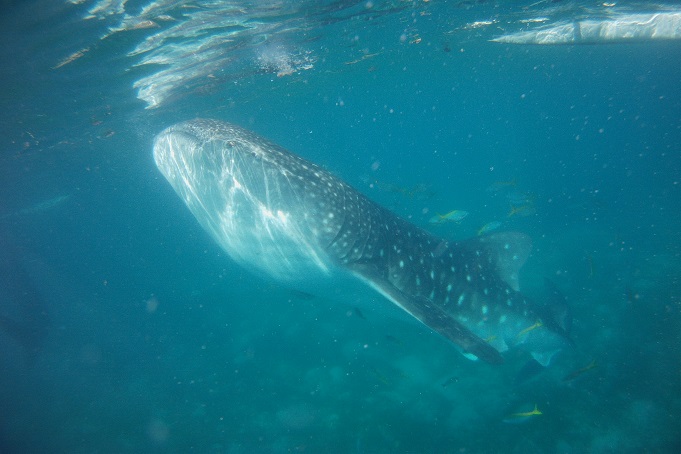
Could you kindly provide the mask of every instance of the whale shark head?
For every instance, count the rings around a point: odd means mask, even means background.
[[[333,280],[342,274],[367,285],[441,335],[453,342],[470,358],[480,358],[491,363],[502,363],[501,352],[513,346],[524,346],[541,364],[548,364],[553,354],[566,345],[566,328],[553,316],[556,312],[535,304],[518,291],[518,271],[529,254],[530,239],[520,233],[498,233],[458,243],[445,241],[392,214],[322,168],[249,131],[225,122],[197,119],[171,126],[157,136],[154,145],[154,155],[157,166],[202,226],[229,255],[241,265],[286,283],[314,282],[320,279]]]
[[[170,127],[157,136],[154,147],[154,155],[157,166],[203,227],[226,252],[242,265],[283,281],[293,282],[331,273],[332,262],[326,247],[338,233],[343,216],[339,211],[346,185],[319,167],[300,158],[244,129],[222,122],[201,119],[181,123]]]

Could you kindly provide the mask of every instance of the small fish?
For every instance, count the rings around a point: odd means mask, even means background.
[[[359,308],[355,307],[353,309],[355,315],[360,318],[364,320],[366,320],[366,318]]]
[[[542,23],[548,21],[549,19],[545,17],[538,17],[536,18],[526,19],[518,21],[521,23],[526,24]],[[608,6],[608,5],[604,3],[603,6]]]
[[[345,62],[344,64],[348,65],[352,65],[358,63],[367,59],[372,58],[380,54],[381,53],[375,53],[371,54],[366,54],[361,57],[358,59],[350,61]]]
[[[469,212],[462,210],[453,210],[443,215],[438,213],[428,221],[432,224],[438,224],[446,222],[461,222],[464,218],[468,216]]]
[[[519,338],[526,334],[535,329],[543,326],[543,323],[539,320],[537,320],[533,325],[526,328],[519,332],[517,336]]]
[[[386,376],[381,373],[378,369],[374,368],[372,370],[373,375],[377,378],[376,379],[385,385],[390,386],[390,382]]]
[[[477,232],[478,237],[479,236],[485,234],[498,228],[502,225],[502,222],[498,221],[491,221],[482,226]]]
[[[511,204],[510,207],[511,207],[507,217],[511,217],[518,216],[522,217],[531,215],[535,213],[535,209],[534,206],[529,204],[520,206],[515,206]]]
[[[588,365],[578,369],[566,375],[562,380],[564,382],[569,382],[574,380],[586,372],[591,370],[597,367],[597,364],[595,360],[592,360]]]
[[[544,414],[538,409],[538,407],[536,403],[533,410],[524,412],[520,412],[511,414],[503,420],[503,422],[512,424],[519,423],[523,423],[536,416]]]
[[[505,194],[505,198],[507,199],[508,203],[515,206],[530,205],[530,206],[534,205],[536,200],[536,196],[530,192],[524,191],[513,190]]]
[[[491,25],[497,22],[496,20],[488,20],[486,21],[478,21],[470,23],[467,24],[462,27],[462,29],[467,30],[481,28]]]
[[[0,216],[0,220],[19,216],[40,214],[58,208],[71,198],[71,194],[65,194],[46,200],[42,201],[31,206],[23,208],[18,211],[5,214]]]
[[[388,341],[397,345],[402,345],[403,343],[401,340],[391,335],[386,335],[385,338]]]
[[[453,376],[449,378],[444,382],[442,383],[442,387],[444,388],[448,387],[448,386],[458,382],[459,379],[458,376]]]
[[[128,25],[123,27],[120,31],[129,30],[139,30],[153,28],[158,28],[159,26],[157,23],[151,20],[144,20],[137,22],[132,22]]]
[[[70,55],[62,60],[54,66],[53,65],[52,69],[58,69],[80,58],[86,54],[90,49],[91,48],[87,47],[75,52]]]
[[[308,301],[314,299],[315,297],[314,295],[309,293],[293,289],[290,290],[291,295],[298,299],[305,301]]]
[[[515,179],[508,181],[497,181],[493,183],[489,186],[486,189],[487,192],[498,192],[507,188],[512,188],[516,186],[517,184]]]
[[[421,199],[431,199],[435,194],[427,184],[418,184],[408,187],[396,185],[391,183],[374,180],[371,185],[382,191],[390,192],[402,195],[410,199],[420,198]]]

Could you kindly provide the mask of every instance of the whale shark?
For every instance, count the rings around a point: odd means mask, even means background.
[[[429,328],[450,341],[468,358],[494,364],[504,363],[502,353],[512,347],[521,346],[543,365],[548,365],[553,355],[569,344],[565,308],[537,304],[519,291],[518,272],[530,253],[531,242],[528,236],[515,232],[500,232],[458,242],[442,239],[401,218],[371,200],[325,169],[246,129],[220,120],[195,119],[170,126],[155,137],[153,151],[155,164],[200,224],[233,260],[244,267],[294,287],[321,288],[326,285],[341,289],[349,281],[374,290]]]

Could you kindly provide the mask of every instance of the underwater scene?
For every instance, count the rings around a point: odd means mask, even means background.
[[[673,2],[557,0],[5,0],[0,17],[0,453],[681,453],[681,7]]]

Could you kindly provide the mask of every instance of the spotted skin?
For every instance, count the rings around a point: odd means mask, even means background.
[[[529,239],[519,233],[500,233],[459,243],[447,242],[407,222],[372,201],[326,170],[238,126],[215,120],[197,119],[171,126],[155,138],[154,155],[157,166],[200,223],[231,257],[243,265],[279,280],[292,283],[323,277],[331,279],[340,270],[369,285],[429,327],[456,344],[466,353],[492,363],[503,362],[499,352],[522,341],[512,337],[539,318],[531,301],[517,291],[517,272],[529,254]]]

